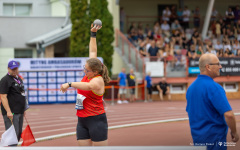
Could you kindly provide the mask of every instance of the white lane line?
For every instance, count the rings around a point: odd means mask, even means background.
[[[146,125],[160,123],[174,122],[179,121],[184,121],[189,119],[187,118],[178,118],[176,119],[161,120],[155,121],[143,122],[128,124],[113,126],[112,126],[108,128],[109,130],[114,129],[129,127],[135,126]],[[68,133],[58,134],[56,135],[48,136],[40,138],[37,138],[35,139],[37,143],[38,142],[43,141],[50,140],[63,137],[74,135],[77,133],[75,132],[70,132]],[[53,131],[53,130],[47,130],[49,131],[35,132],[33,134],[45,133],[46,132]],[[55,131],[57,131],[67,129],[74,129],[72,128],[66,128],[62,129],[58,129],[54,130]],[[22,143],[23,142],[19,142],[18,145],[21,145]]]

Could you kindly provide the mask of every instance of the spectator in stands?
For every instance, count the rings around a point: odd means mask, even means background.
[[[211,53],[215,55],[217,55],[216,50],[215,51],[212,45],[212,43],[210,43],[206,46],[207,52],[206,50],[206,54]]]
[[[181,25],[182,25],[183,19],[183,11],[181,7],[180,7],[177,12],[178,20]]]
[[[182,54],[181,55],[181,50],[179,49],[175,51],[177,52],[176,53],[174,59],[175,57],[175,63],[174,70],[178,70],[177,71],[183,68],[185,64],[185,60]]]
[[[188,58],[195,59],[197,56],[196,50],[196,46],[192,44],[192,46],[191,44],[189,50],[188,48],[188,53],[187,54]]]
[[[137,29],[139,30],[143,30],[143,26],[142,22],[139,22],[138,25]]]
[[[234,19],[234,17],[235,19],[234,14],[231,7],[229,7],[225,14],[226,14],[226,24],[231,24],[231,23]]]
[[[145,34],[149,34],[148,33],[150,29],[149,24],[146,24],[144,31]]]
[[[154,33],[158,31],[160,28],[159,22],[157,20],[154,25],[153,30]]]
[[[162,30],[160,29],[155,33],[154,34],[154,39],[155,41],[159,40],[163,37],[162,32]]]
[[[151,72],[148,72],[146,77],[145,78],[145,86],[146,86],[148,91],[147,94],[147,99],[148,101],[152,101],[152,83]]]
[[[182,40],[181,35],[179,31],[180,30],[176,30],[172,35],[171,40],[172,38],[173,45],[176,45],[174,44],[179,45],[179,47],[182,47]]]
[[[150,54],[148,56],[150,57],[150,61],[157,61],[158,58],[156,57],[159,55],[159,51],[158,53],[159,48],[157,47],[156,46],[155,42],[153,39],[151,42],[151,46],[148,50],[148,54]]]
[[[164,21],[162,25],[161,23],[161,29],[164,35],[168,37],[170,37],[170,27],[168,23],[166,22],[168,21]]]
[[[150,30],[149,29],[147,36],[149,39],[149,40],[153,40],[154,39],[153,34],[154,33]]]
[[[190,16],[191,13],[187,6],[184,7],[183,16],[183,26],[184,30],[185,30],[189,28],[189,24]]]
[[[240,49],[237,50],[237,55],[235,56],[240,56]]]
[[[141,41],[139,49],[139,52],[142,57],[146,57],[147,55],[147,53],[145,47],[145,41]]]
[[[224,57],[233,57],[234,56],[232,52],[229,48],[226,48],[225,52],[224,53]]]
[[[223,48],[225,53],[226,49],[229,49],[230,52],[232,50],[231,45],[229,40],[225,42]]]
[[[215,32],[218,39],[220,39],[221,33],[221,26],[219,21],[217,21],[216,24],[216,31]]]
[[[123,32],[124,32],[124,24],[126,15],[123,7],[121,7],[120,10],[120,31]]]
[[[236,39],[238,38],[235,38],[234,43],[232,45],[232,53],[236,56],[237,54],[237,50],[240,49],[240,44],[238,40]]]
[[[129,28],[128,33],[133,32],[131,31],[137,32],[137,30],[136,23],[134,22],[132,22]]]
[[[198,31],[197,30],[193,33],[192,38],[192,40],[191,40],[194,45],[196,45],[200,43],[201,41],[201,37]]]
[[[240,32],[240,19],[239,19],[234,26],[234,32],[237,37],[238,35],[239,30]],[[240,41],[240,40],[239,39],[239,41]]]
[[[178,19],[176,7],[174,4],[171,8],[170,22],[171,23]]]
[[[221,50],[223,50],[223,46],[220,42],[219,39],[216,44],[215,43],[214,48],[217,52],[217,53]]]
[[[130,69],[130,73],[126,75],[128,76],[127,77],[128,85],[130,89],[129,88],[130,92],[130,102],[133,102],[135,98],[135,89],[136,77],[134,73],[134,70],[132,69]]]
[[[193,12],[194,26],[194,27],[198,29],[200,26],[200,11],[199,7],[196,7],[194,11]]]
[[[219,23],[221,27],[221,32],[224,36],[225,35],[226,27],[226,25],[224,21],[222,20],[224,19],[219,19]]]
[[[163,13],[162,20],[165,21],[169,22],[170,20],[171,12],[169,8],[170,7],[166,7],[163,11],[162,15]]]
[[[127,88],[126,79],[126,75],[125,73],[126,69],[124,68],[122,68],[122,70],[120,74],[118,76],[118,82],[119,88],[118,95],[118,99],[117,103],[120,104],[124,103],[128,103],[128,101],[124,99],[127,97],[125,97],[127,93],[127,91],[126,86]],[[122,101],[121,99],[122,97]]]
[[[195,53],[197,53],[197,57],[201,57],[204,53],[202,46],[198,46],[197,52]]]
[[[214,8],[212,9],[211,18],[211,23],[213,21],[217,21],[217,17],[219,16],[218,11]]]
[[[240,12],[239,5],[237,5],[235,10],[234,13],[234,23],[236,24],[239,19],[240,21]]]
[[[182,29],[181,25],[180,25],[178,20],[176,20],[171,24],[171,28],[173,35],[175,31],[178,30],[180,31]]]
[[[213,21],[211,25],[211,28],[212,34],[216,36],[216,21]]]
[[[163,95],[168,95],[168,100],[171,100],[171,97],[169,85],[166,81],[166,79],[164,76],[161,81],[158,83],[157,88],[159,92],[159,96],[161,101],[163,101]]]
[[[182,46],[181,44],[182,48],[187,49],[188,41],[188,40],[184,31],[181,33]]]
[[[233,31],[230,31],[228,35],[228,39],[232,42],[235,40],[235,36]]]
[[[137,38],[141,40],[144,40],[143,30],[141,29],[139,29],[138,32]]]
[[[223,50],[219,50],[218,52],[217,50],[217,57],[224,57],[224,55],[225,55]]]

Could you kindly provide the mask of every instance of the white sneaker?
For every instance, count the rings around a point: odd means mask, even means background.
[[[122,101],[120,100],[117,101],[118,104],[122,104]]]
[[[130,103],[126,100],[125,101],[124,99],[122,103]]]

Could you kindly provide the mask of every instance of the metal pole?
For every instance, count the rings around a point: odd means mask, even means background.
[[[112,85],[111,90],[111,94],[112,100],[111,105],[114,105],[114,85]]]
[[[209,2],[205,18],[203,27],[202,31],[202,35],[203,41],[206,37],[209,25],[211,15],[212,11],[212,10],[214,3],[215,0],[209,0]]]

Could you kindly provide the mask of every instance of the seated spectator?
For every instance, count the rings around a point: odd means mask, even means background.
[[[233,57],[234,56],[230,49],[228,48],[227,47],[224,53],[224,57]]]
[[[175,31],[178,30],[180,31],[182,29],[181,25],[180,25],[178,20],[176,20],[171,24],[171,28],[173,35]]]
[[[240,45],[239,41],[235,38],[234,42],[232,46],[232,52],[236,57],[237,53],[237,50],[240,49]]]
[[[240,49],[237,50],[237,55],[235,56],[240,56]]]
[[[167,35],[165,36],[170,37],[170,27],[168,23],[166,22],[168,21],[164,21],[162,25],[161,23],[161,29],[164,35]]]
[[[237,5],[235,10],[234,13],[234,22],[236,25],[237,22],[240,18],[240,10],[239,5]]]
[[[128,33],[129,33],[134,30],[134,32],[138,32],[137,31],[136,23],[134,22],[132,22],[129,28]]]
[[[181,48],[182,46],[182,40],[179,30],[176,30],[172,35],[171,40],[172,38],[173,44],[174,46],[175,44],[180,46]]]
[[[225,54],[224,53],[222,48],[221,50],[217,51],[217,57],[224,57]]]
[[[188,58],[195,59],[197,56],[196,50],[196,46],[192,44],[192,46],[191,44],[189,50],[188,48],[188,53],[187,54]]]
[[[157,88],[159,92],[159,96],[161,101],[163,101],[163,95],[168,95],[168,100],[171,100],[170,90],[169,85],[166,81],[166,78],[163,77],[161,82],[158,83]]]
[[[231,47],[230,41],[229,40],[225,42],[223,48],[225,53],[226,49],[229,49],[230,52],[232,50]]]
[[[158,49],[160,48],[156,47],[155,42],[153,39],[151,42],[151,46],[148,50],[149,58],[150,56],[150,61],[157,61],[158,57],[157,59],[158,53]]]
[[[228,39],[231,41],[233,41],[235,38],[234,33],[235,32],[231,31],[230,32],[228,35]]]
[[[160,29],[160,25],[158,21],[156,21],[154,25],[153,30],[154,33],[158,31]]]
[[[219,23],[221,27],[221,32],[224,36],[225,35],[226,29],[226,25],[224,21],[222,20],[224,19],[219,19]]]
[[[162,35],[162,30],[160,29],[155,33],[154,34],[154,40],[156,41],[160,39],[161,39]]]
[[[206,46],[206,50],[207,48],[206,54],[211,53],[215,55],[217,55],[216,50],[213,49],[212,43],[210,43],[210,44]]]
[[[175,59],[175,63],[174,70],[178,70],[177,71],[182,68],[184,67],[185,63],[185,59],[183,59],[183,55],[181,54],[181,50],[176,50]]]
[[[164,41],[162,40],[164,39],[158,39],[156,43],[156,47],[157,47],[162,50],[163,50],[163,49],[165,45]]]
[[[147,55],[147,53],[145,49],[145,42],[143,41],[141,41],[139,49],[139,52],[142,57],[146,57]]]
[[[149,24],[146,24],[144,31],[146,35],[147,33],[148,35],[148,33],[150,29]]]
[[[144,40],[143,30],[140,30],[139,28],[138,32],[138,36],[137,34],[138,39]]]
[[[195,31],[192,36],[192,39],[191,40],[194,45],[197,45],[200,41],[201,43],[201,37],[198,31]]]
[[[147,36],[149,39],[149,40],[153,40],[154,39],[153,34],[154,33],[150,30],[149,29]]]
[[[223,50],[223,46],[220,42],[219,39],[216,44],[215,43],[214,48],[216,51]]]
[[[203,55],[204,53],[202,46],[199,46],[196,53],[197,53],[197,57],[201,57],[202,53]]]
[[[187,37],[186,36],[185,32],[182,32],[181,34],[182,46],[181,44],[182,48],[187,49],[188,41]]]

